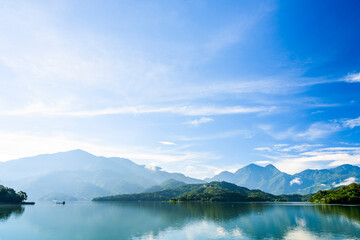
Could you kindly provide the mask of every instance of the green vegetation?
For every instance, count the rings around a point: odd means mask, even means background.
[[[237,186],[237,185],[225,182],[213,182],[201,185],[200,187],[184,194],[178,197],[178,201],[199,201],[222,202],[234,202],[257,201],[273,201],[276,196],[257,190],[250,190],[246,188]]]
[[[313,195],[310,199],[311,202],[319,203],[334,204],[360,204],[360,184],[358,183],[354,183],[347,186],[345,186],[325,191],[320,191]]]
[[[277,196],[258,190],[250,190],[244,187],[240,187],[234,184],[222,181],[223,182],[214,182],[203,184],[189,184],[169,189],[149,193],[129,194],[125,194],[113,196],[103,197],[92,199],[95,201],[169,201],[173,202],[180,201],[194,201],[217,202],[243,202],[266,201],[303,201],[303,195],[285,195]]]
[[[292,194],[288,195],[278,195],[276,199],[275,198],[275,202],[305,202],[309,201],[309,199],[314,195],[312,194],[301,195],[299,194]]]
[[[7,204],[17,204],[21,203],[27,199],[27,195],[26,193],[21,191],[17,193],[13,190],[15,189],[5,187],[2,185],[0,185],[0,203],[2,204],[6,203]]]

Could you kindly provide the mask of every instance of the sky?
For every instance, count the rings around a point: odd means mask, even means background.
[[[96,155],[125,157],[139,164],[158,166],[169,172],[180,172],[192,177],[200,178],[211,177],[224,170],[234,171],[253,162],[262,166],[272,164],[282,171],[293,174],[308,168],[315,169],[330,168],[345,164],[360,165],[360,1],[319,1],[315,0],[281,1],[190,1],[186,0],[138,1],[32,1],[0,0],[0,162],[22,157],[78,149],[82,149]]]

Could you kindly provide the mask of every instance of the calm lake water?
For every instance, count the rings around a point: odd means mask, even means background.
[[[0,206],[0,240],[22,239],[34,239],[38,240],[49,239],[69,240],[74,239],[137,239],[181,239],[285,239],[360,239],[360,206],[323,205],[303,204],[243,203],[224,204],[188,203],[115,203],[80,202],[63,205],[57,205],[50,203],[38,203],[34,206],[13,207],[5,206]]]

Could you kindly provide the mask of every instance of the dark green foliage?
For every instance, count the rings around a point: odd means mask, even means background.
[[[1,185],[0,186],[0,203],[5,203],[18,204],[26,200],[27,198],[27,197],[26,193],[21,191],[17,193],[13,190],[15,189],[5,187]]]
[[[289,195],[279,195],[275,197],[277,197],[275,201],[278,202],[305,202],[309,201],[309,199],[314,195],[312,194],[301,195],[299,194],[291,194]]]
[[[180,201],[200,201],[223,202],[233,202],[256,201],[270,201],[274,199],[273,195],[265,193],[259,190],[250,190],[246,188],[238,186],[234,184],[222,181],[223,182],[213,182],[206,184],[204,184],[200,187],[194,190],[184,194],[177,199]]]
[[[309,199],[311,202],[324,203],[328,203],[349,204],[360,204],[360,184],[356,183],[354,183],[349,185],[334,189],[325,191],[319,191]]]
[[[222,181],[223,182],[213,182],[205,184],[193,184],[183,185],[178,187],[151,193],[127,194],[99,198],[95,198],[94,201],[173,201],[195,201],[218,202],[237,202],[270,201],[301,201],[303,196],[299,195],[287,195],[277,196],[266,193],[260,190],[249,190],[248,188],[240,187],[234,184]]]

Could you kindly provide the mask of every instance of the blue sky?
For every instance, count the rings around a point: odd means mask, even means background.
[[[360,19],[360,2],[354,1],[281,1],[198,1],[0,1],[0,160],[4,161],[21,157],[80,148],[97,155],[126,157],[140,164],[161,166],[165,170],[200,178],[209,177],[223,170],[233,171],[250,163],[265,165],[271,163],[283,171],[293,173],[309,168],[324,168],[333,167],[346,163],[360,165]]]

